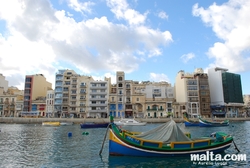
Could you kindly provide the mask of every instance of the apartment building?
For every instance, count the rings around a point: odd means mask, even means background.
[[[47,89],[48,90],[52,88],[52,84],[46,80],[46,79],[43,74],[36,74],[34,75],[26,75],[25,79],[24,94],[24,100],[23,113],[27,114],[29,112],[35,113],[36,112],[32,111],[32,101],[37,99],[39,97],[45,97],[47,93]]]
[[[10,116],[14,117],[18,117],[19,115],[22,110],[23,104],[23,91],[18,90],[16,87],[12,87],[8,88],[7,92],[5,92],[3,87],[0,87],[0,116],[4,116],[8,117]]]
[[[132,81],[130,86],[129,86],[131,89],[131,98],[133,114],[132,116],[135,117],[143,118],[147,116],[146,109],[146,83],[144,82]]]
[[[197,68],[193,73],[185,73],[183,70],[179,71],[176,77],[175,90],[176,95],[175,110],[179,112],[182,117],[183,113],[187,113],[190,117],[196,117],[199,115],[204,115],[208,117],[210,117],[211,114],[210,109],[210,93],[209,89],[208,76],[201,68]]]
[[[132,112],[130,113],[125,114],[125,104],[126,98],[125,77],[125,73],[121,71],[117,71],[116,74],[116,84],[110,84],[109,95],[109,103],[110,101],[109,108],[109,114],[115,117],[125,117],[132,116]]]
[[[125,73],[119,70],[116,74],[117,83],[110,86],[109,101],[109,111],[111,116],[118,117],[124,117],[126,118],[137,117],[141,118],[146,117],[165,117],[168,113],[173,113],[172,103],[174,99],[174,89],[169,83],[165,82],[151,82],[147,81],[141,82],[129,80],[125,80]]]
[[[154,117],[152,118],[161,117],[166,117],[170,115],[174,116],[172,104],[174,100],[174,89],[169,83],[165,82],[142,82],[147,85],[145,85],[145,89],[146,97],[145,102],[147,117]]]
[[[31,111],[32,113],[36,113],[38,116],[45,117],[46,115],[46,96],[44,97],[45,96],[42,96],[38,97],[34,100],[32,100],[32,107]]]
[[[55,116],[60,117],[80,117],[78,118],[87,117],[107,117],[108,96],[109,82],[111,80],[107,78],[103,81],[96,81],[91,77],[77,74],[74,70],[59,70],[56,74],[55,88],[54,107]]]
[[[87,117],[102,118],[107,118],[109,114],[108,113],[108,109],[109,91],[109,87],[111,82],[111,78],[105,78],[104,81],[99,81],[101,80],[95,81],[91,81],[89,84],[89,90],[88,94],[89,100],[88,106],[89,105],[87,112]]]
[[[244,104],[243,101],[242,91],[241,80],[241,75],[228,72],[227,73],[228,69],[216,67],[217,68],[212,68],[208,69],[209,83],[211,99],[211,103],[212,113],[214,116],[223,117],[227,116],[232,117],[240,115],[243,111]]]
[[[5,78],[5,75],[4,77],[1,73],[0,76],[0,87],[2,87],[4,92],[7,92],[8,88],[8,82]]]
[[[54,111],[54,90],[50,89],[52,90],[48,90],[47,92],[46,101],[46,112],[45,116],[48,117],[53,117],[55,116]]]

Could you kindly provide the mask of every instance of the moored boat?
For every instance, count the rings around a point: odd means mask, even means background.
[[[85,123],[81,123],[80,126],[82,128],[107,128],[109,124],[109,123],[104,122],[106,123],[97,123],[91,122],[87,122]]]
[[[199,126],[204,127],[218,127],[225,126],[229,126],[229,120],[225,120],[220,122],[216,121],[211,121],[211,122],[201,118],[200,116],[199,118]]]
[[[143,126],[147,124],[147,122],[141,122],[134,119],[124,119],[124,118],[118,121],[113,122],[117,125],[120,125],[125,126],[123,125],[130,126],[136,126],[134,125],[139,126]]]
[[[186,125],[187,127],[190,126],[199,126],[200,125],[199,121],[194,121],[186,117],[183,118],[184,120],[185,127]]]
[[[211,136],[192,139],[190,133],[184,133],[173,120],[168,121],[170,122],[165,123],[154,129],[141,133],[136,133],[130,132],[126,130],[120,129],[115,123],[111,122],[109,129],[109,154],[112,155],[123,156],[121,155],[134,156],[142,156],[149,157],[154,156],[158,157],[179,156],[194,154],[199,154],[208,152],[218,153],[222,152],[228,148],[229,148],[233,140],[231,136],[221,132],[216,132],[216,138],[210,137]]]
[[[60,126],[60,122],[42,122],[42,125],[47,126]]]
[[[61,127],[62,126],[66,126],[73,125],[75,123],[71,122],[60,122]]]

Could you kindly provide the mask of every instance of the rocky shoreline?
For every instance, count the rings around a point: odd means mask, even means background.
[[[89,122],[101,123],[105,122],[109,122],[109,118],[30,118],[12,117],[0,117],[0,123],[13,124],[42,124],[42,122],[52,121],[55,122],[72,122],[76,124],[84,123]],[[139,121],[150,123],[162,123],[166,122],[170,120],[170,118],[137,118],[138,122]],[[223,120],[227,119],[230,121],[250,121],[250,118],[248,117],[246,118],[217,118],[216,120],[222,121]],[[172,118],[176,121],[175,122],[179,123],[183,122],[183,119],[181,118]],[[115,118],[115,120],[120,120],[120,118]]]

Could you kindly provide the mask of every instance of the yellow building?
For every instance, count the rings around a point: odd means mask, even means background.
[[[32,100],[36,100],[39,97],[45,97],[47,93],[47,89],[48,90],[52,88],[52,84],[50,82],[46,81],[46,78],[42,75],[44,74],[36,74],[34,75],[26,75],[25,79],[24,94],[24,105],[23,110],[24,112],[28,112],[32,111]]]

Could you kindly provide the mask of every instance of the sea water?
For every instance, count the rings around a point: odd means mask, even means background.
[[[191,157],[175,157],[163,158],[151,157],[147,158],[143,157],[113,156],[108,156],[108,136],[104,139],[106,131],[106,128],[81,129],[79,125],[52,127],[54,126],[43,126],[40,124],[0,124],[0,167],[3,168],[35,167],[42,168],[59,168],[84,167],[103,168],[107,167],[126,168],[145,168],[158,167],[162,168],[203,167],[250,167],[250,152],[249,148],[250,144],[250,121],[243,122],[231,122],[229,127],[213,127],[209,128],[201,127],[186,127],[181,123],[177,123],[184,132],[190,132],[194,138],[201,136],[209,136],[212,132],[220,131],[233,135],[236,146],[240,151],[241,154],[246,154],[247,158],[247,161],[230,161],[226,162],[226,165],[217,165],[213,163],[209,165],[194,165],[190,158]],[[153,124],[148,123],[146,126],[125,126],[122,128],[132,131],[145,131],[157,127],[161,123]],[[232,143],[230,148],[226,150],[224,154],[237,154],[237,151]],[[83,134],[87,132],[89,134]]]

